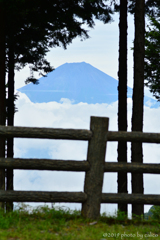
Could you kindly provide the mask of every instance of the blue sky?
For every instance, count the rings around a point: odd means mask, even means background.
[[[20,94],[20,98],[17,102],[17,106],[19,111],[15,116],[15,126],[22,126],[48,127],[61,128],[74,128],[89,129],[90,121],[90,116],[101,116],[110,117],[109,130],[117,131],[117,116],[118,102],[109,105],[105,104],[93,104],[81,103],[73,105],[68,99],[62,99],[61,103],[52,102],[48,103],[32,103],[25,94]],[[105,25],[97,20],[95,28],[90,31],[90,39],[81,42],[79,38],[75,39],[72,44],[70,44],[66,50],[59,48],[52,49],[50,53],[48,53],[47,58],[55,68],[67,62],[86,62],[90,64],[111,76],[117,79],[118,65],[118,49],[119,35],[118,26],[119,16],[115,15],[115,22]],[[15,190],[28,190],[65,191],[83,191],[84,174],[76,173],[54,172],[44,171],[15,171],[14,180]],[[63,141],[15,139],[15,157],[25,157],[30,150],[38,151],[40,149],[47,153],[51,158],[58,159],[70,159],[85,160],[87,151],[87,143],[72,141]],[[159,120],[160,118],[160,113],[159,109],[151,109],[145,106],[144,111],[144,132],[160,132]],[[133,87],[133,53],[130,49],[133,44],[134,30],[133,17],[129,15],[128,34],[128,86]],[[144,144],[144,162],[151,163],[158,163],[160,155],[157,144]],[[159,182],[159,176],[155,175],[144,174],[145,183],[144,184],[144,192],[150,194],[160,193],[158,182]],[[105,173],[103,191],[106,192],[117,192],[117,180],[116,173]],[[24,81],[30,74],[28,66],[20,72],[16,73],[15,78],[16,90],[24,85]],[[117,161],[117,143],[108,143],[106,157],[106,161]],[[131,130],[132,101],[128,98],[128,130]],[[113,212],[116,208],[116,204],[103,204],[102,211]],[[77,205],[79,209],[81,205],[71,204],[66,204],[74,209]],[[130,161],[130,144],[128,144],[128,161]],[[151,96],[148,90],[145,90],[145,95]],[[129,193],[130,191],[130,176],[128,181]],[[146,212],[150,206],[146,206],[145,208]]]

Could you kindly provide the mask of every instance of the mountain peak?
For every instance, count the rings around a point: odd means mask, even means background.
[[[81,102],[85,102],[89,104],[101,103],[105,103],[109,104],[118,100],[118,81],[105,73],[94,67],[88,63],[84,62],[75,62],[73,63],[65,63],[46,75],[46,77],[41,77],[39,80],[39,84],[35,85],[31,83],[17,90],[26,94],[32,102],[36,103],[49,102],[53,101],[60,102],[61,98],[66,98],[71,100],[75,104]],[[149,104],[156,106],[157,102],[150,98],[146,97],[144,102],[149,102]],[[132,96],[132,88],[128,87],[127,90],[128,91],[127,96],[131,98]]]

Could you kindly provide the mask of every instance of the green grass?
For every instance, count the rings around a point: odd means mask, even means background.
[[[52,207],[51,209],[47,206],[39,207],[31,211],[26,210],[28,205],[20,204],[18,209],[12,212],[6,213],[0,213],[0,240],[59,240],[91,240],[124,239],[122,240],[147,239],[151,240],[154,239],[160,239],[160,221],[152,219],[148,220],[144,220],[137,217],[132,220],[127,218],[122,212],[120,212],[114,216],[107,216],[107,214],[102,214],[98,222],[85,219],[80,215],[80,211],[72,211],[68,209]]]

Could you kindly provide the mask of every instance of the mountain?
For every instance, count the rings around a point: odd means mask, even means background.
[[[49,102],[53,101],[60,102],[60,98],[67,98],[73,100],[73,104],[81,102],[85,102],[89,104],[101,103],[105,103],[109,104],[118,100],[118,81],[110,76],[89,64],[84,62],[79,63],[66,63],[60,66],[45,76],[39,79],[39,84],[35,85],[31,83],[23,87],[18,89],[21,93],[25,93],[29,98],[32,102],[36,103]],[[156,100],[145,96],[144,101],[145,105],[156,109],[159,105]],[[127,97],[132,99],[132,88],[128,87]]]
[[[149,210],[148,212],[144,213],[144,219],[147,219],[145,220],[151,219],[153,215],[152,210],[156,209],[155,208],[153,205]]]

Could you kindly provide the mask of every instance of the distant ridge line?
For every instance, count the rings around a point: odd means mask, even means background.
[[[54,70],[46,75],[47,76],[39,78],[39,84],[35,85],[31,83],[21,88],[17,89],[19,91],[26,94],[29,99],[34,103],[53,102],[53,101],[60,102],[62,98],[66,98],[73,101],[73,105],[82,102],[90,104],[103,103],[111,104],[112,103],[118,101],[118,80],[117,80],[98,69],[88,63],[82,62],[80,63],[66,63],[58,67]],[[153,108],[160,107],[156,100],[145,96],[144,99],[144,105]],[[131,99],[132,95],[133,89],[127,86],[127,97]]]

